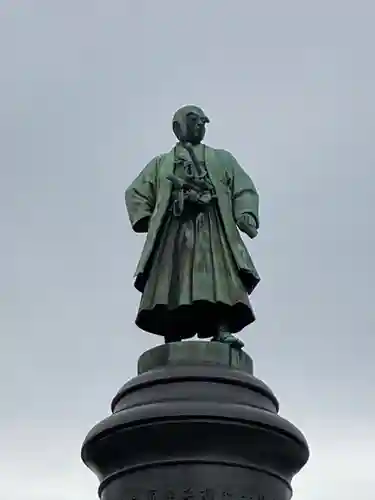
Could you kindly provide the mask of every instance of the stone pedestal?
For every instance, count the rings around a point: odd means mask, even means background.
[[[102,500],[289,500],[292,495],[290,483],[293,477],[307,462],[309,454],[307,442],[298,429],[278,415],[278,402],[271,390],[261,381],[253,376],[253,362],[245,352],[239,352],[226,345],[214,342],[191,341],[162,345],[148,351],[141,356],[138,363],[138,376],[130,380],[119,390],[112,403],[112,415],[95,426],[88,434],[82,448],[82,459],[100,480],[99,495]]]

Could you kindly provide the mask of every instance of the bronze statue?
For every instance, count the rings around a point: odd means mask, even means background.
[[[146,242],[135,275],[135,286],[142,294],[136,325],[143,330],[165,337],[165,342],[172,342],[197,336],[231,344],[235,348],[242,348],[243,342],[233,335],[255,320],[249,297],[260,279],[237,228],[253,239],[257,234],[259,224],[258,213],[259,197],[251,179],[228,151],[212,148],[202,143],[209,120],[202,110],[195,106],[185,106],[177,111],[173,118],[173,129],[178,141],[170,152],[154,157],[125,192],[126,205],[133,230],[138,233],[147,233]]]

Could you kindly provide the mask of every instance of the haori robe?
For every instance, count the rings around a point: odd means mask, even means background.
[[[181,163],[188,153],[178,144],[173,150],[152,160],[126,191],[125,198],[129,216],[134,232],[147,232],[146,242],[135,275],[135,286],[142,294],[136,321],[137,326],[146,331],[172,338],[189,338],[197,334],[202,338],[213,336],[219,326],[224,326],[228,332],[235,333],[254,321],[255,317],[249,301],[249,296],[259,281],[258,273],[237,228],[237,222],[243,214],[250,214],[257,229],[259,225],[259,201],[257,192],[252,181],[229,152],[199,145],[194,148],[196,155],[207,175],[214,197],[208,205],[195,205],[186,201],[181,214],[176,215],[173,205],[179,195],[167,176],[172,173],[183,179],[185,174]]]

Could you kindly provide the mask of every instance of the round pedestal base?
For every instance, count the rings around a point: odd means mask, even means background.
[[[140,374],[123,386],[113,400],[112,407],[113,414],[93,428],[83,444],[82,457],[87,466],[95,473],[101,482],[99,492],[102,500],[285,500],[291,497],[290,481],[307,461],[309,452],[305,437],[291,424],[277,415],[278,403],[270,388],[252,375],[252,361],[246,353],[234,351],[228,345],[205,342],[183,342],[160,346],[144,354],[140,359],[138,370]],[[197,350],[200,350],[201,359],[197,365]]]

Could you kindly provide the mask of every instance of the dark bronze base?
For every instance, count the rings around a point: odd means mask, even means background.
[[[269,388],[252,374],[252,360],[245,352],[231,349],[228,345],[217,342],[192,341],[161,345],[141,355],[138,366],[139,375],[131,380],[122,387],[112,402],[112,415],[95,426],[87,436],[82,449],[82,460],[100,479],[99,495],[105,500],[290,500],[292,493],[290,483],[293,477],[307,462],[309,454],[307,442],[299,430],[278,415],[278,402]]]

